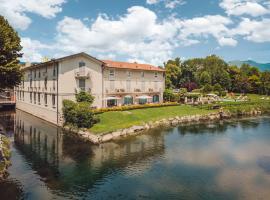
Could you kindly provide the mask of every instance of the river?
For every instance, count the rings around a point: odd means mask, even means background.
[[[141,135],[99,145],[94,145],[83,141],[42,120],[18,110],[15,113],[8,112],[0,113],[0,129],[7,134],[12,142],[11,147],[12,154],[11,161],[12,165],[9,169],[9,176],[7,180],[0,183],[0,200],[23,199],[123,199],[196,199],[204,200],[235,199],[270,199],[270,117],[262,117],[225,121],[218,123],[185,125],[173,128],[155,129]]]

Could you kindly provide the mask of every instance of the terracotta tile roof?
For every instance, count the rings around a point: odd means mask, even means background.
[[[138,70],[156,71],[160,71],[162,72],[166,70],[147,64],[139,64],[135,62],[135,63],[122,62],[107,60],[102,60],[106,65],[106,67],[113,68],[127,69]]]

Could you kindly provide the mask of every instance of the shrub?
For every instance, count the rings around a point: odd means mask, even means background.
[[[213,88],[214,91],[217,92],[218,95],[221,96],[222,96],[224,90],[223,89],[220,84],[216,83]]]
[[[182,87],[186,88],[188,91],[189,92],[190,92],[195,89],[197,88],[197,84],[194,82],[187,82],[183,84]]]
[[[93,103],[94,99],[94,98],[90,93],[83,91],[78,92],[80,93],[76,93],[76,101],[79,102],[87,102],[91,104]]]
[[[112,111],[124,111],[138,109],[153,108],[157,107],[172,106],[179,105],[179,103],[175,102],[166,102],[168,103],[154,104],[136,105],[131,105],[118,107],[104,108],[94,110],[94,113],[98,114],[100,113]]]
[[[93,126],[94,124],[98,122],[98,120],[91,109],[90,110],[90,106],[91,104],[87,102],[80,102],[76,103],[70,100],[64,100],[63,103],[63,113],[65,121],[65,124],[74,126],[80,128],[89,128]]]
[[[210,84],[206,84],[203,88],[202,90],[204,93],[208,93],[212,91],[213,89],[213,88]]]
[[[65,121],[66,124],[74,124],[76,121],[76,103],[70,100],[63,100],[63,114]]]
[[[86,102],[80,102],[76,105],[75,109],[76,115],[76,126],[79,128],[89,128],[93,126],[95,122],[94,118],[94,114],[93,113],[91,109],[90,111],[90,104]]]
[[[170,102],[175,101],[176,97],[176,96],[173,91],[174,90],[169,89],[165,89],[164,94],[163,92],[163,97],[165,101],[169,101]]]

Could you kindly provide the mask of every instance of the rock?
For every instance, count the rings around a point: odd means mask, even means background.
[[[106,134],[102,136],[102,142],[106,142],[111,140],[112,138],[113,140],[113,136],[110,132],[109,134]]]
[[[120,131],[113,132],[112,135],[114,138],[120,137],[121,135],[121,131],[122,133],[121,129]]]
[[[146,130],[150,129],[150,126],[147,124],[145,124],[144,129]]]
[[[121,132],[121,135],[119,135],[125,137],[127,134],[127,129],[123,129]]]
[[[89,141],[90,141],[95,144],[98,144],[100,141],[99,136],[94,135],[92,134],[88,134],[88,137]]]
[[[177,120],[173,120],[171,123],[171,125],[175,126],[175,125],[179,124],[179,121]]]
[[[134,126],[130,128],[135,132],[141,131],[145,129],[145,127],[143,126]]]

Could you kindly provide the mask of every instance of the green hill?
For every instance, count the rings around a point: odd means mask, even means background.
[[[230,65],[235,65],[240,67],[243,63],[249,64],[249,65],[257,67],[262,71],[270,70],[270,63],[257,63],[256,61],[250,60],[245,61],[235,60],[236,61],[231,61],[227,63]]]

